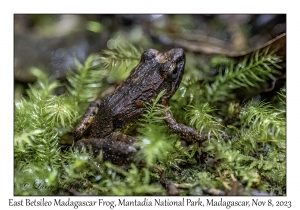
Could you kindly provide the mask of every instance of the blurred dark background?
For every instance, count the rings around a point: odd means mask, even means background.
[[[35,77],[30,74],[30,68],[38,68],[46,72],[50,75],[58,79],[63,79],[67,71],[75,68],[74,58],[82,62],[86,59],[89,54],[100,51],[104,49],[111,49],[117,44],[122,44],[122,42],[129,42],[136,46],[144,49],[153,48],[163,51],[173,47],[183,47],[187,51],[200,54],[218,54],[218,50],[215,49],[238,52],[245,50],[253,49],[263,44],[281,34],[286,32],[286,14],[224,14],[220,15],[180,14],[173,15],[169,14],[144,14],[140,15],[122,14],[115,15],[111,14],[99,15],[94,14],[82,15],[76,15],[70,14],[66,15],[54,14],[56,15],[44,14],[40,15],[24,14],[14,14],[14,70],[15,88],[18,88],[25,84],[35,81]],[[198,50],[197,46],[206,46],[204,51]]]

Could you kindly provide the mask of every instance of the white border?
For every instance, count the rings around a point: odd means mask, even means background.
[[[288,160],[287,173],[287,197],[274,197],[272,200],[292,201],[292,209],[300,209],[300,205],[299,192],[300,188],[298,178],[300,174],[299,165],[299,127],[299,93],[300,87],[296,87],[299,82],[299,42],[299,13],[296,1],[287,2],[271,0],[264,1],[260,0],[244,1],[237,0],[231,1],[191,1],[187,0],[183,1],[161,1],[156,0],[142,1],[92,1],[60,1],[62,0],[40,1],[27,0],[25,1],[8,1],[1,4],[1,34],[0,32],[1,54],[1,99],[1,138],[1,174],[0,207],[7,207],[10,199],[18,200],[28,198],[26,197],[14,197],[13,194],[13,13],[70,13],[74,14],[81,13],[157,13],[213,13],[225,13],[230,14],[234,13],[238,14],[243,13],[287,13],[287,19],[287,99],[287,156]],[[76,197],[72,200],[98,200],[100,197]],[[231,197],[226,200],[249,200],[253,198],[241,197]],[[117,200],[121,197],[105,197],[105,199]],[[39,199],[43,197],[30,197],[30,199]],[[266,200],[270,198],[258,197],[262,200]],[[173,207],[154,207],[157,208],[175,208]],[[50,200],[56,197],[45,197]],[[225,207],[212,209],[226,209]],[[126,209],[131,209],[131,207],[126,207]],[[172,197],[174,200],[179,198]],[[269,209],[272,207],[263,207]],[[103,207],[96,207],[103,209]]]

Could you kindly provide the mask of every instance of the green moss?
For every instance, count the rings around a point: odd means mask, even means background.
[[[61,140],[69,133],[73,131],[76,124],[84,113],[89,101],[91,101],[109,87],[108,81],[119,81],[128,75],[130,69],[138,63],[140,53],[132,45],[128,46],[120,46],[114,50],[105,52],[101,55],[91,55],[84,64],[77,63],[78,70],[67,75],[68,85],[53,80],[43,73],[35,69],[33,73],[38,79],[36,83],[29,86],[25,96],[15,101],[14,123],[15,195],[51,195],[64,194],[73,189],[80,194],[103,195],[163,195],[168,194],[159,183],[160,175],[154,168],[164,169],[166,179],[182,187],[180,191],[182,195],[204,195],[202,189],[211,188],[229,191],[232,183],[236,180],[244,186],[246,195],[252,188],[285,196],[286,176],[286,148],[285,89],[281,90],[274,98],[267,102],[257,102],[252,99],[254,93],[261,88],[279,72],[281,59],[275,54],[267,51],[257,52],[241,61],[230,59],[213,59],[213,65],[219,72],[215,75],[210,75],[208,68],[200,69],[194,62],[195,56],[188,55],[186,69],[180,88],[170,101],[170,108],[163,107],[157,103],[161,94],[153,102],[149,104],[141,119],[136,123],[135,130],[128,132],[140,140],[141,149],[136,157],[136,161],[143,161],[145,165],[137,167],[133,162],[129,170],[122,169],[91,155],[85,151],[79,151],[75,148],[66,148],[61,145]],[[167,109],[171,109],[176,119],[197,129],[202,133],[214,133],[219,139],[211,139],[201,144],[183,144],[177,135],[170,133],[160,114]],[[67,92],[58,96],[54,94],[56,87],[65,86]],[[239,102],[239,91],[243,91],[243,103]],[[228,134],[229,138],[224,139],[220,134]]]

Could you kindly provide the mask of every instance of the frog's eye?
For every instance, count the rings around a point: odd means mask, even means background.
[[[157,56],[159,52],[157,50],[153,49],[149,49],[145,51],[142,55],[141,60],[144,61],[151,60]]]
[[[172,72],[172,79],[174,79],[178,77],[178,74],[179,70],[177,66],[176,65]]]
[[[172,72],[173,75],[176,75],[178,71],[178,67],[176,66]]]

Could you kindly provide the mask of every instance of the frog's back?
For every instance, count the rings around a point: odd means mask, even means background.
[[[142,63],[137,66],[132,72],[128,78],[120,85],[112,95],[105,100],[105,104],[110,110],[112,118],[118,121],[124,122],[128,122],[137,118],[144,108],[143,104],[146,102],[150,102],[151,99],[156,97],[158,88],[162,82],[162,79],[157,69],[155,69],[156,66],[151,63]]]

